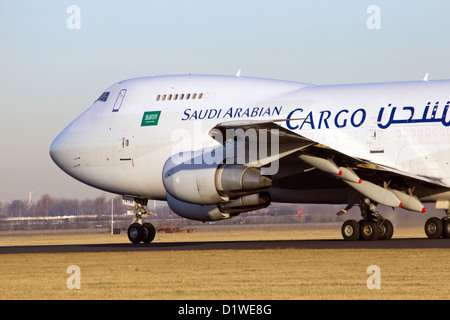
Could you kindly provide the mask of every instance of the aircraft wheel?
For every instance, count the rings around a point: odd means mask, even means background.
[[[380,225],[379,224],[380,230],[379,240],[390,240],[392,237],[394,232],[394,228],[390,220],[385,219]]]
[[[342,235],[345,241],[346,240],[351,241],[355,241],[359,239],[360,233],[360,226],[358,222],[354,220],[348,220],[343,223],[341,230]]]
[[[378,240],[378,239],[380,235],[380,228],[376,222],[365,221],[361,223],[360,234],[362,240]]]
[[[131,242],[135,244],[137,244],[143,241],[145,234],[144,227],[139,223],[133,223],[129,226],[128,231],[128,237]]]
[[[449,239],[450,237],[450,219],[444,219],[443,222],[443,237]]]
[[[144,230],[144,236],[142,241],[145,243],[149,243],[153,241],[155,237],[156,233],[156,231],[154,227],[151,223],[143,223],[142,226]]]
[[[433,217],[427,220],[425,224],[425,232],[429,239],[440,239],[443,234],[443,225],[442,221],[439,218]]]

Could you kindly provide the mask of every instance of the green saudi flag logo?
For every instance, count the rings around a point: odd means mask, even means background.
[[[145,112],[142,119],[141,126],[156,126],[158,123],[160,117],[161,111],[147,111],[149,112]]]

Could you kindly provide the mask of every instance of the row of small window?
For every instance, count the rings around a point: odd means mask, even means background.
[[[188,93],[186,94],[160,94],[156,96],[156,101],[175,100],[181,100],[198,99],[202,99],[204,95],[203,93],[191,93],[193,94]]]
[[[397,137],[405,136],[405,137],[409,136],[413,137],[417,136],[421,137],[424,136],[429,137],[446,136],[444,135],[450,136],[450,128],[445,129],[443,128],[439,128],[441,129],[436,128],[430,129],[431,128],[424,129],[421,128],[417,129],[397,129],[396,133]]]

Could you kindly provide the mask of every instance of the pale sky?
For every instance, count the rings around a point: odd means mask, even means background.
[[[321,84],[415,80],[421,80],[427,72],[430,79],[450,79],[450,0],[418,1],[324,1],[320,0],[302,1],[230,1],[127,1],[123,0],[93,1],[34,1],[0,0],[0,96],[2,144],[0,162],[0,200],[27,199],[29,191],[33,191],[33,201],[46,193],[56,197],[91,198],[104,193],[73,180],[51,162],[48,152],[51,142],[63,128],[92,104],[105,88],[122,79],[151,75],[196,73],[205,74],[235,74],[239,68],[242,76],[271,78]],[[72,5],[78,6],[80,14],[79,19],[74,19],[72,12],[66,10]],[[374,4],[379,10],[379,15],[375,12],[367,9]],[[67,24],[71,25],[81,29],[69,29]]]

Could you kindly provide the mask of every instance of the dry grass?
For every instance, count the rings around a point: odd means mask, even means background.
[[[278,249],[274,250],[245,250],[150,252],[38,254],[0,255],[0,299],[222,299],[226,300],[233,299],[448,299],[450,295],[450,284],[447,278],[447,263],[450,259],[450,251],[443,249],[421,250],[412,249],[392,250],[311,250]],[[281,237],[286,240],[293,236],[304,239],[307,232],[301,233],[297,230],[289,230],[283,233],[252,230],[227,232],[199,232],[192,234],[158,234],[157,241],[254,240]],[[126,235],[113,236],[105,234],[75,235],[64,237],[56,235],[21,237],[22,244],[81,243],[109,243],[126,242]],[[65,283],[69,276],[66,272],[68,265],[78,265],[81,270],[81,290],[69,290]],[[369,265],[378,265],[381,270],[381,290],[369,290],[365,283],[369,276],[366,271]],[[312,230],[308,238],[321,238],[326,234],[318,230]],[[0,244],[4,245],[11,240],[19,242],[19,237],[0,237]]]
[[[450,260],[450,252],[446,250],[310,250],[277,249],[279,250],[158,252],[42,254],[3,255],[0,264],[0,299],[227,299],[449,299],[450,287],[446,275],[446,266],[441,262]],[[81,290],[69,290],[66,285],[68,265],[78,265],[81,270]],[[381,268],[381,290],[369,290],[366,285],[368,266],[374,264]]]

